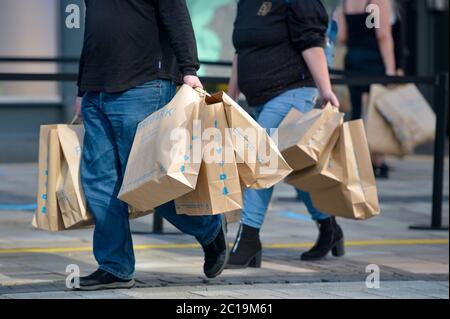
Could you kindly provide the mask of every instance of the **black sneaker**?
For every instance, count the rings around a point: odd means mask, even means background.
[[[227,237],[227,223],[224,215],[222,215],[222,225],[221,230],[213,242],[207,246],[204,246],[203,248],[205,255],[205,260],[203,269],[206,277],[210,278],[214,278],[220,275],[223,271],[228,261],[229,255],[229,249]]]
[[[134,287],[135,283],[135,279],[127,280],[121,279],[101,269],[99,269],[87,277],[80,277],[80,284],[79,288],[75,288],[75,290],[88,291],[100,290],[105,289],[128,289]]]

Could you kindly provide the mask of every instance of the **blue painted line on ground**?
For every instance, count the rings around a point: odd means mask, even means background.
[[[36,210],[36,204],[0,204],[0,211],[32,211]]]
[[[305,215],[293,212],[286,211],[282,211],[277,214],[281,217],[287,218],[304,221],[313,222],[312,218],[308,216],[305,216]]]

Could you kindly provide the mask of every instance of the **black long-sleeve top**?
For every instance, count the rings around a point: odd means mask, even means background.
[[[320,0],[274,0],[270,1],[252,0],[239,0],[237,14],[233,36],[233,41],[238,57],[238,84],[241,91],[245,95],[250,106],[259,106],[290,89],[313,85],[311,74],[302,56],[302,52],[313,47],[321,47],[325,46],[325,40],[328,23],[328,15],[325,8]]]
[[[111,93],[120,92],[155,79],[168,79],[180,84],[184,75],[196,75],[199,65],[196,43],[192,25],[185,0],[85,0],[86,10],[85,32],[83,49],[80,63],[78,83],[80,95],[86,91],[107,92]]]

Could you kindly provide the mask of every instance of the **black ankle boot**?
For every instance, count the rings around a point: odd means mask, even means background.
[[[226,269],[243,269],[248,267],[257,268],[261,268],[262,251],[262,247],[259,236],[259,229],[254,228],[243,224],[241,224],[237,237],[230,255],[230,258]]]
[[[319,236],[316,243],[312,249],[306,252],[301,255],[301,260],[306,261],[314,261],[319,260],[327,256],[330,251],[332,252],[333,256],[340,257],[345,254],[344,243],[344,239],[343,232],[341,228],[337,223],[335,218],[332,217],[324,220],[321,220],[317,222],[319,230]]]

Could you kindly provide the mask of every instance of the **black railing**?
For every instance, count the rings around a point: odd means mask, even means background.
[[[411,83],[430,86],[434,89],[435,95],[436,128],[434,152],[433,187],[431,220],[431,224],[426,226],[411,226],[410,229],[448,230],[448,227],[444,227],[442,218],[445,165],[445,155],[446,133],[448,117],[449,91],[449,73],[444,73],[433,76],[414,76],[396,77],[361,75],[353,75],[341,70],[332,70],[333,77],[332,82],[335,85],[362,86],[377,84],[385,85],[396,84],[407,84]],[[38,81],[61,82],[72,82],[77,80],[77,74],[67,73],[54,74],[50,73],[0,73],[0,81]],[[78,58],[24,58],[0,57],[0,63],[78,63]],[[228,83],[229,78],[225,77],[201,77],[202,83],[215,85]],[[163,223],[159,215],[155,214],[153,225],[153,233],[163,233]],[[227,67],[232,66],[230,62],[208,62],[201,62],[205,65],[220,66]]]

